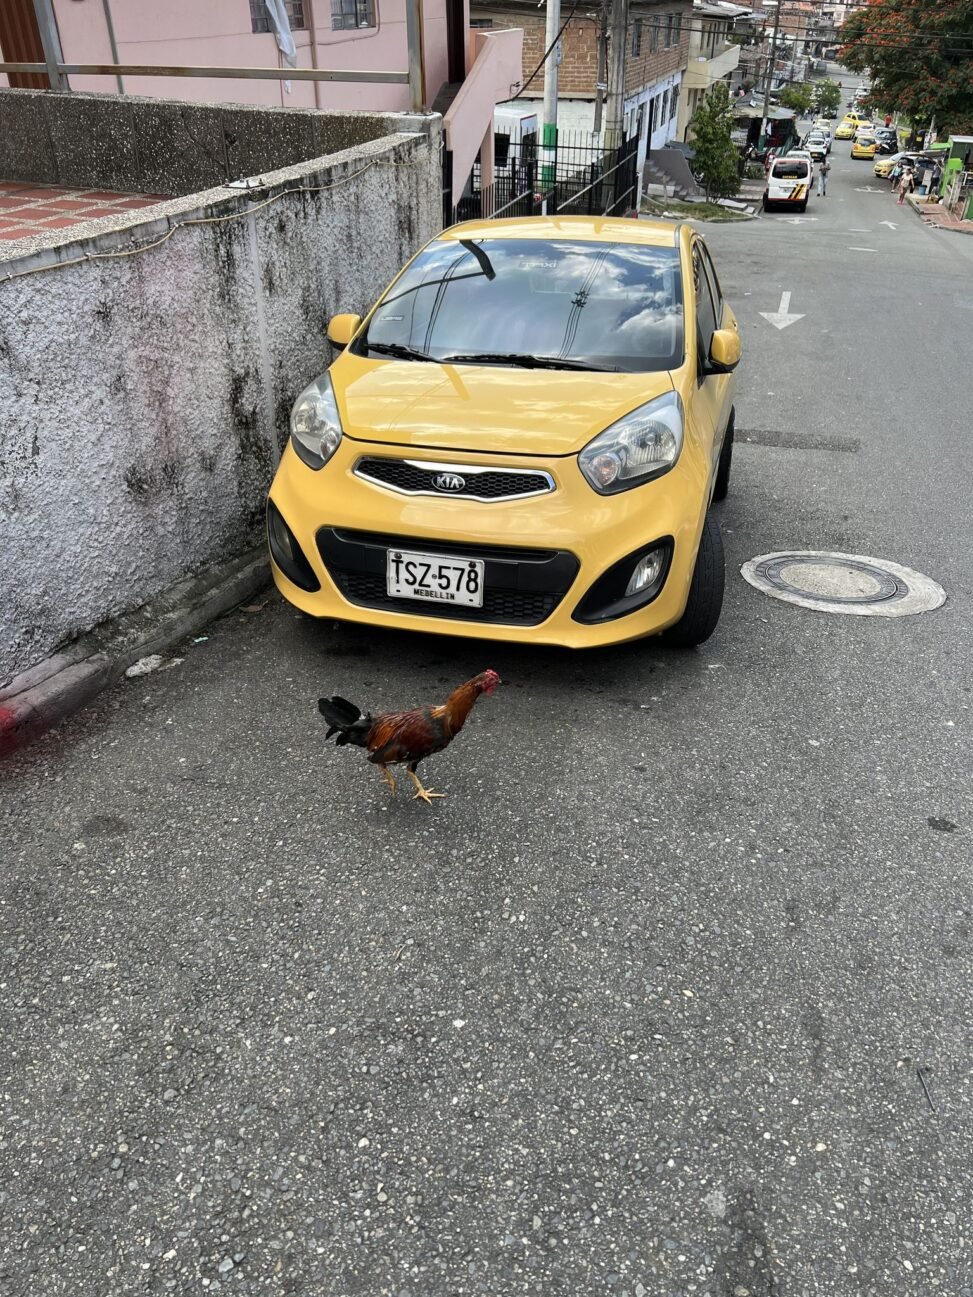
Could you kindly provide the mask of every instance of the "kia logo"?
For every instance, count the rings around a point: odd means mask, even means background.
[[[465,479],[457,474],[447,473],[441,473],[436,475],[433,481],[433,485],[437,490],[447,492],[454,493],[462,491],[466,485]]]

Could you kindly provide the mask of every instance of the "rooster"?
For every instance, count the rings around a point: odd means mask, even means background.
[[[336,746],[351,744],[368,749],[370,762],[379,766],[394,796],[398,788],[395,778],[388,766],[404,762],[416,789],[414,797],[431,804],[431,800],[446,795],[424,787],[417,773],[417,764],[428,757],[443,750],[461,729],[481,693],[491,695],[502,682],[496,671],[488,669],[457,687],[442,705],[421,707],[409,711],[362,715],[359,708],[340,696],[318,699],[319,710],[329,724],[326,740],[337,734]]]

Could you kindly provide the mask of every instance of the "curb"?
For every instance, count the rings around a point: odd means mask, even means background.
[[[121,677],[129,666],[143,656],[163,651],[225,612],[252,597],[270,581],[270,566],[264,545],[240,557],[209,568],[202,574],[179,582],[134,612],[111,619],[12,680],[0,690],[0,758],[12,753],[90,702],[98,693]]]

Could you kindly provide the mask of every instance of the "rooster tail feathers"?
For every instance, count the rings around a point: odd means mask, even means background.
[[[337,734],[336,745],[341,746],[350,743],[359,746],[365,746],[372,723],[372,717],[368,715],[363,716],[358,707],[340,696],[329,698],[320,698],[318,704],[319,710],[330,725],[325,736],[327,740]]]
[[[327,737],[337,730],[352,725],[360,718],[362,714],[359,708],[347,700],[339,696],[335,696],[331,698],[320,698],[318,702],[319,711],[328,722],[331,728]]]

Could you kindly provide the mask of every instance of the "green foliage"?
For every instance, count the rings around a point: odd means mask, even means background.
[[[823,80],[815,84],[814,91],[814,100],[816,108],[822,111],[836,111],[840,108],[842,93],[839,83],[832,80]]]
[[[796,112],[801,116],[807,116],[810,111],[814,101],[814,89],[812,85],[804,83],[786,87],[781,93],[780,97],[781,105]]]
[[[871,100],[924,124],[935,118],[938,133],[967,133],[973,125],[973,47],[968,34],[973,31],[973,0],[872,0],[868,5],[851,13],[839,30],[841,62],[854,71],[871,73]]]
[[[734,196],[739,190],[738,164],[739,156],[731,137],[733,122],[728,86],[723,82],[718,82],[698,106],[690,124],[693,134],[692,146],[695,151],[694,170],[701,177],[707,200]]]

